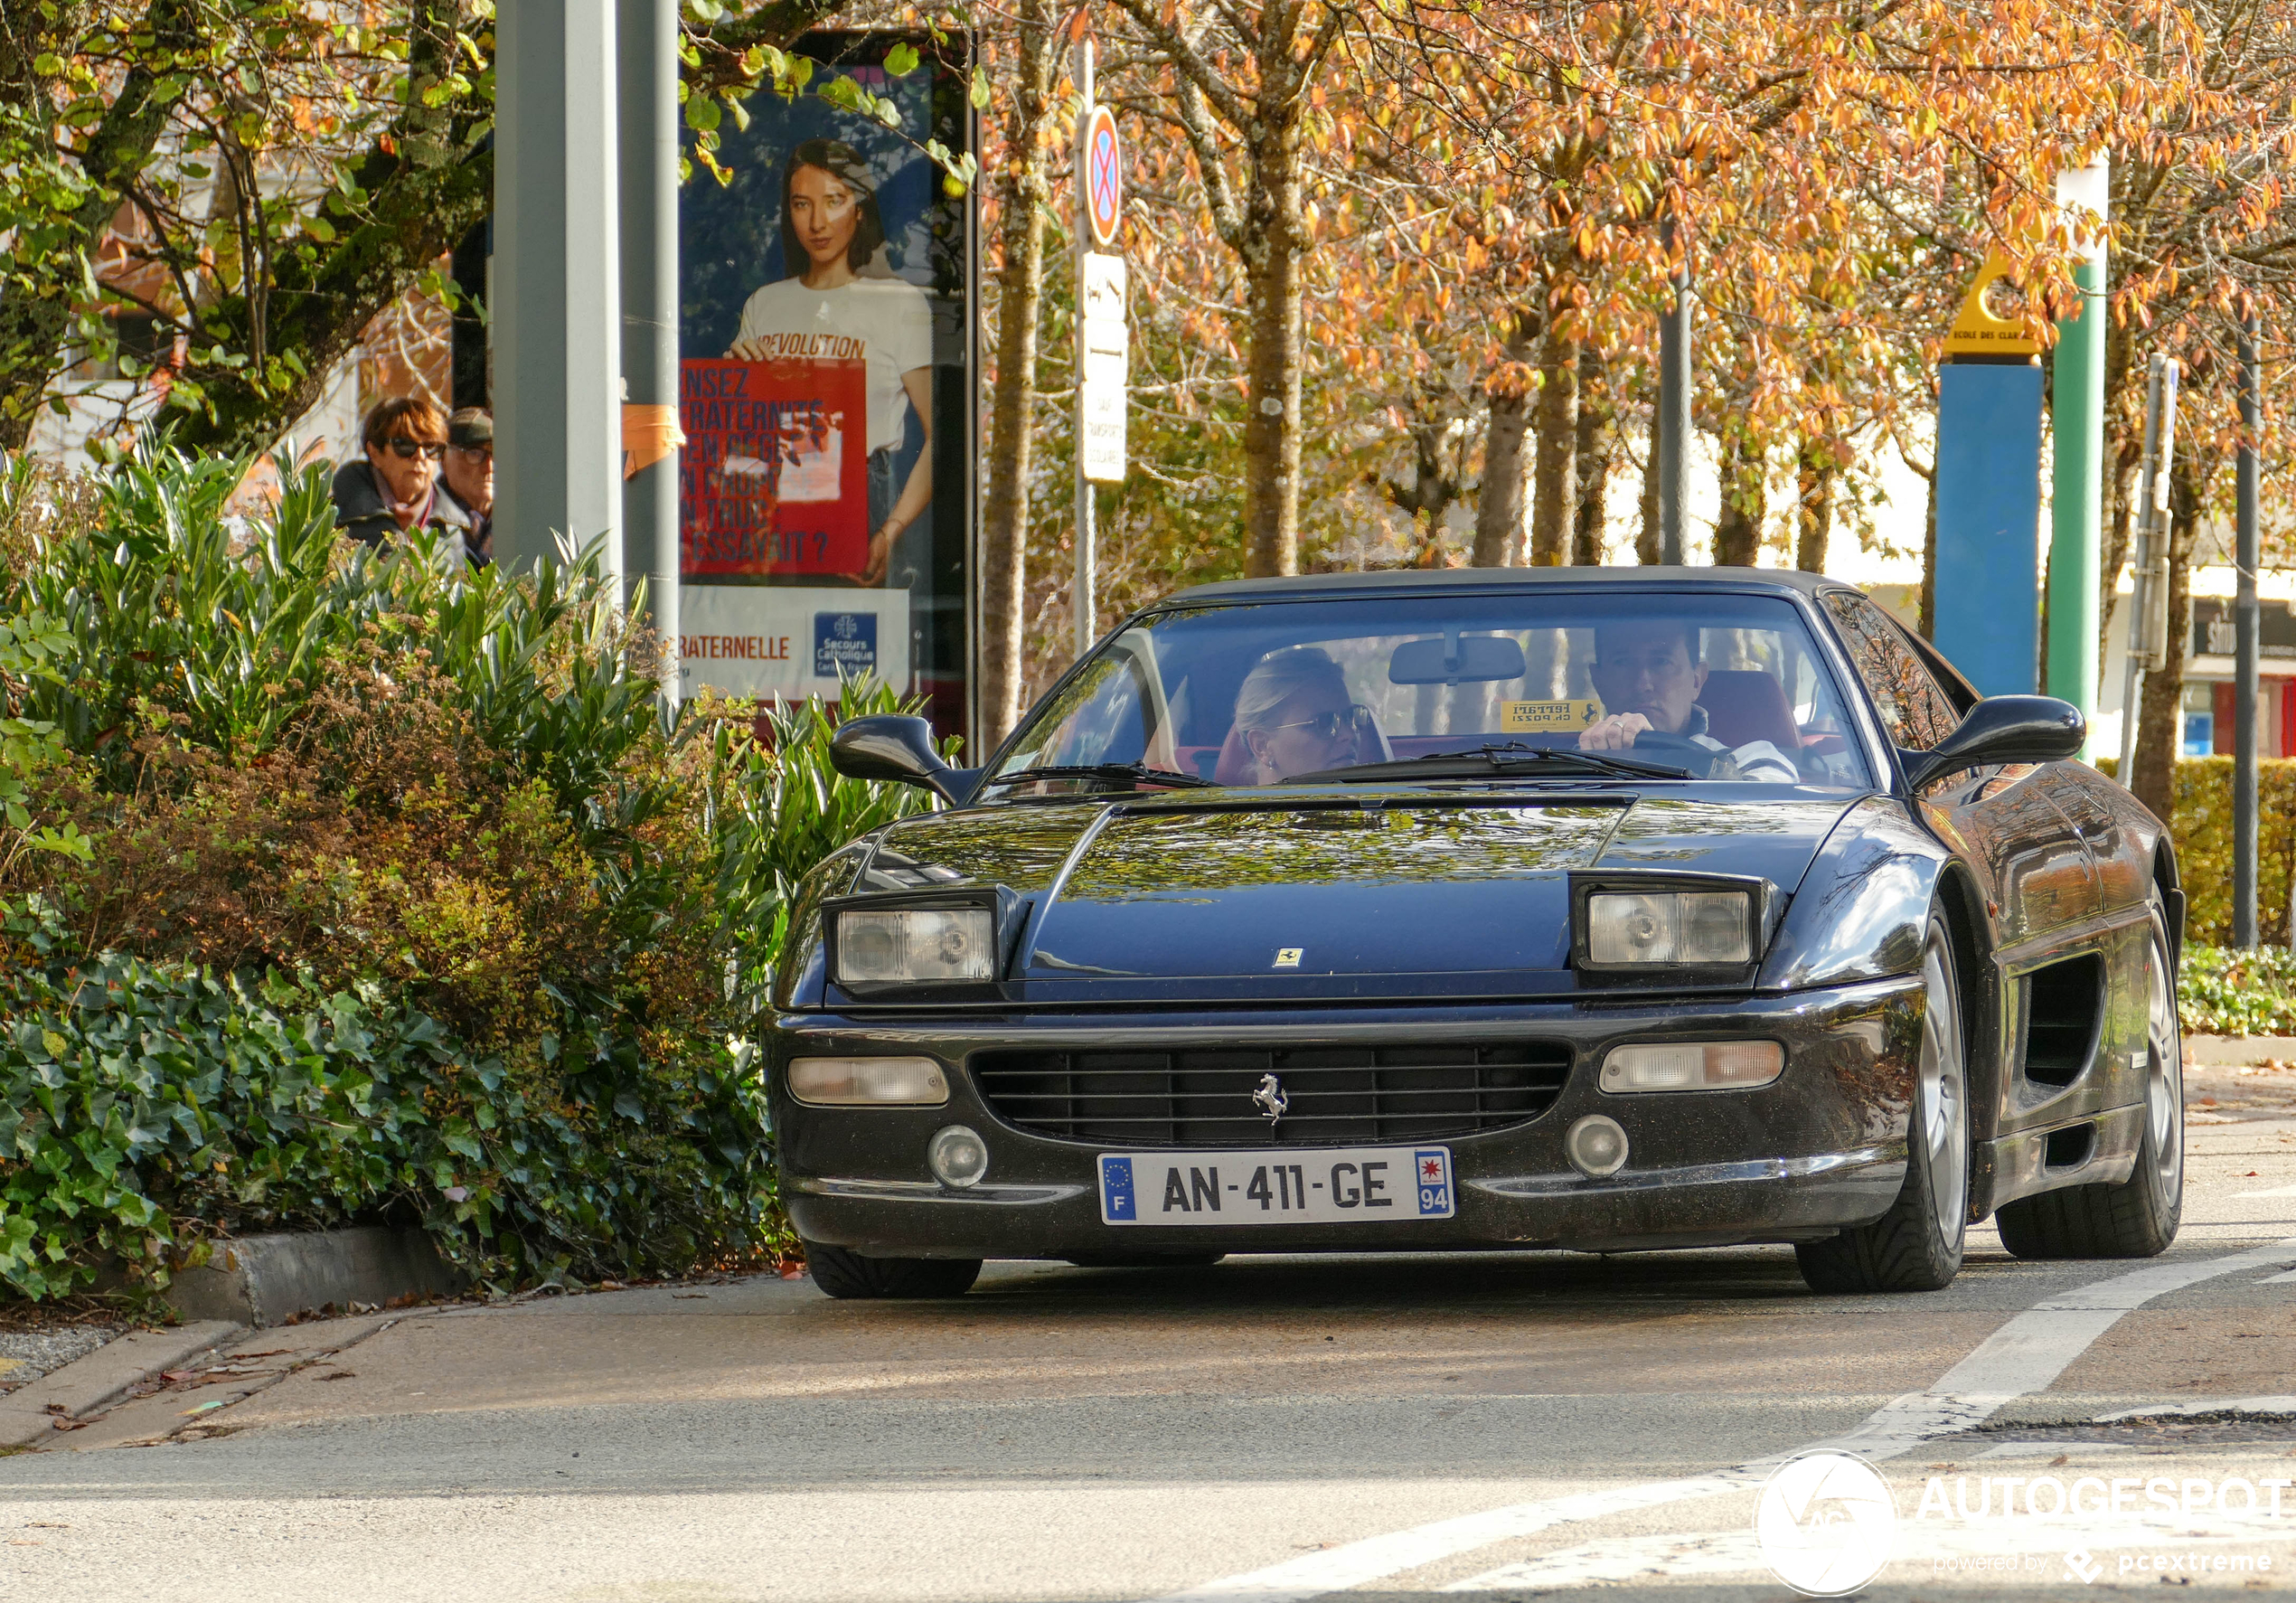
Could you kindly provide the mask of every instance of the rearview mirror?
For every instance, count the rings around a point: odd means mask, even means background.
[[[882,714],[853,719],[839,726],[832,739],[830,752],[831,764],[841,775],[864,780],[906,782],[930,789],[952,806],[961,805],[969,796],[979,770],[952,768],[936,750],[930,724],[923,718],[906,715]]]
[[[1968,768],[2011,763],[2039,763],[2076,758],[2086,740],[2085,720],[2077,707],[2059,699],[2032,695],[2002,695],[1980,700],[1954,731],[1928,753],[1901,752],[1909,787],[1916,790],[1935,778]]]
[[[1457,684],[1510,680],[1522,677],[1528,670],[1520,644],[1504,636],[1464,636],[1451,630],[1443,638],[1407,641],[1393,648],[1388,677],[1395,684]]]

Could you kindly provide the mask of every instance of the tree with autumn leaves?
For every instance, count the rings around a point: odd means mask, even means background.
[[[2275,88],[2279,21],[2254,7],[1899,4],[1398,4],[1350,7],[1124,0],[1092,9],[1103,46],[1102,94],[1124,113],[1135,151],[1132,257],[1150,268],[1134,349],[1152,356],[1165,327],[1228,363],[1191,396],[1243,504],[1232,546],[1209,568],[1143,562],[1169,583],[1217,571],[1278,572],[1348,559],[1365,485],[1418,532],[1387,560],[1426,560],[1444,514],[1472,508],[1474,538],[1458,555],[1480,562],[1595,560],[1618,463],[1644,467],[1658,309],[1671,274],[1688,272],[1698,300],[1698,418],[1722,467],[1716,561],[1753,561],[1783,486],[1791,560],[1821,568],[1839,514],[1870,498],[1883,452],[1900,452],[1922,473],[1943,334],[1990,250],[2009,257],[2026,324],[2046,344],[2074,300],[2077,222],[2056,214],[2053,179],[2098,149],[2215,209],[2184,220],[2178,261],[2160,267],[2116,182],[2111,463],[2131,462],[2129,351],[2159,348],[2159,310],[2207,298],[2207,339],[2224,344],[2234,307],[2274,308],[2285,256],[2275,183],[2291,100]],[[1067,497],[1047,495],[1024,514],[1044,578],[1029,589],[1056,608]],[[1065,169],[1059,88],[1035,125],[1049,181]],[[1065,240],[1054,239],[1049,306],[1059,316]],[[2189,277],[2204,259],[2223,269],[2199,290]],[[1640,552],[1655,554],[1647,504]],[[1057,439],[1057,409],[1035,420]],[[1045,667],[1063,655],[1045,631]]]
[[[1722,474],[1716,560],[1746,561],[1784,525],[1793,561],[1817,568],[1893,453],[1923,470],[1941,335],[1990,249],[2008,254],[2037,335],[2071,306],[2072,233],[2051,203],[2055,172],[2101,148],[2115,158],[2108,340],[2107,575],[2125,552],[2144,355],[2166,349],[2188,361],[2191,504],[2220,497],[2228,447],[2231,325],[2251,309],[2266,323],[2269,389],[2285,370],[2273,342],[2293,239],[2276,176],[2291,128],[2288,21],[2257,5],[1832,0],[1788,7],[1739,0],[1105,0],[1083,12],[1102,43],[1101,86],[1130,135],[1135,333],[1134,476],[1103,498],[1106,614],[1191,579],[1345,563],[1600,561],[1618,486],[1646,484],[1658,307],[1680,273],[1698,297],[1697,416]],[[103,353],[110,310],[149,314],[165,335],[181,438],[221,448],[263,442],[300,411],[374,312],[433,274],[491,192],[491,5],[476,0],[309,7],[267,0],[33,0],[0,25],[0,156],[12,174],[0,234],[0,445],[18,443],[76,359]],[[1066,656],[1069,359],[1068,157],[1075,110],[1065,48],[1078,12],[1004,0],[969,13],[984,65],[991,340],[983,567],[985,699],[1001,727]],[[715,126],[755,93],[802,92],[784,50],[808,24],[947,20],[828,0],[684,4],[692,181],[710,182]],[[1654,505],[1645,494],[1636,552],[1655,556]]]

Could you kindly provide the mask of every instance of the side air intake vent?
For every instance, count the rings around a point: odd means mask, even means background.
[[[2022,1062],[2028,1080],[2052,1087],[2067,1086],[2084,1070],[2093,1055],[2102,1015],[2104,989],[2104,967],[2101,956],[2089,954],[2031,972],[2027,977],[2026,1030]]]

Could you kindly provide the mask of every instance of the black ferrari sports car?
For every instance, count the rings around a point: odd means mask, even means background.
[[[2075,707],[2039,696],[1980,697],[1950,665],[1855,588],[1796,572],[1635,568],[1387,573],[1226,583],[1184,591],[1127,619],[1060,680],[983,768],[948,768],[918,719],[862,718],[837,731],[842,772],[929,787],[945,805],[852,842],[800,885],[765,1050],[786,1200],[821,1288],[839,1297],[961,1295],[989,1257],[1174,1266],[1243,1252],[1645,1249],[1791,1242],[1810,1286],[1830,1292],[1937,1289],[1958,1273],[1967,1226],[1992,1215],[2009,1249],[2026,1258],[2149,1256],[2172,1240],[2181,1214],[2183,1110],[2175,980],[2184,903],[2167,831],[2123,790],[2075,760],[2085,731]]]

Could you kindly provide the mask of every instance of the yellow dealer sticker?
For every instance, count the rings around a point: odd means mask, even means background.
[[[1574,700],[1510,701],[1501,703],[1501,726],[1502,732],[1558,732],[1583,730],[1602,716],[1600,703],[1596,700]]]

